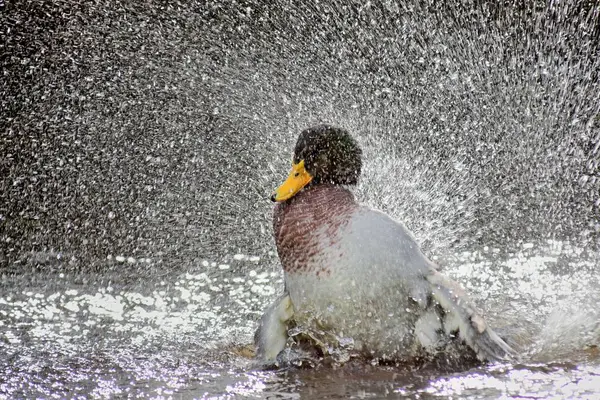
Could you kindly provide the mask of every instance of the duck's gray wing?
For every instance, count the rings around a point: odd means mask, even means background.
[[[499,337],[488,325],[481,314],[474,306],[458,283],[446,277],[436,270],[435,266],[421,251],[415,239],[405,226],[384,214],[364,207],[363,211],[367,222],[362,224],[372,228],[366,241],[376,242],[375,246],[379,249],[379,257],[387,257],[395,260],[396,279],[401,279],[411,299],[419,305],[423,312],[415,326],[415,334],[422,347],[432,347],[441,339],[440,334],[447,336],[457,334],[474,351],[480,360],[497,361],[513,359],[515,351]]]
[[[439,317],[441,327],[447,335],[455,333],[473,350],[481,361],[509,361],[514,359],[516,355],[515,351],[491,329],[481,314],[474,306],[458,283],[446,277],[437,271],[432,270],[426,278],[430,285],[433,300],[440,306],[443,311]]]
[[[256,359],[261,362],[267,363],[275,361],[278,355],[285,347],[288,338],[287,329],[287,323],[292,317],[294,313],[294,309],[290,297],[286,292],[274,301],[265,311],[260,321],[259,326],[255,333],[254,338],[256,349]]]

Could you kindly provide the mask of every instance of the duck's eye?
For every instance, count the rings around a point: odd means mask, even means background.
[[[301,173],[297,172],[294,174],[294,177],[298,177],[300,174]]]

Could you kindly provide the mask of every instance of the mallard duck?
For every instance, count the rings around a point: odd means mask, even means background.
[[[346,130],[327,125],[319,125],[301,132],[294,150],[292,169],[287,179],[273,194],[271,199],[276,203],[273,218],[274,235],[278,254],[284,271],[285,291],[264,313],[255,336],[258,358],[264,362],[273,362],[286,345],[289,323],[293,319],[295,324],[313,325],[338,337],[351,338],[357,351],[374,359],[393,360],[407,360],[420,354],[443,351],[449,344],[458,342],[467,351],[472,351],[480,361],[512,360],[515,351],[490,328],[459,285],[436,270],[436,266],[422,253],[415,239],[404,225],[383,213],[359,204],[348,187],[357,184],[362,168],[362,152],[357,142]]]

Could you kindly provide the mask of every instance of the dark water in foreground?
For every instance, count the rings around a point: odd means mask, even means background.
[[[353,2],[332,0],[315,3],[244,1],[232,2],[92,1],[5,1],[0,5],[0,398],[448,398],[598,398],[600,394],[600,285],[598,274],[600,263],[600,7],[594,2]],[[297,132],[317,122],[335,123],[353,132],[365,150],[365,173],[356,197],[402,220],[446,273],[462,282],[496,328],[519,344],[523,359],[512,365],[490,365],[455,373],[431,369],[353,365],[338,369],[256,371],[244,354],[262,310],[282,289],[281,273],[271,237],[269,194],[286,173]]]

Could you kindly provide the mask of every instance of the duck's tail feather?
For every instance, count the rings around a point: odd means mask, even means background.
[[[476,354],[478,359],[482,361],[510,361],[516,357],[515,351],[489,327],[485,320],[470,301],[459,284],[434,270],[427,278],[431,286],[433,298],[443,310],[443,329],[447,335],[457,332],[459,336]]]

